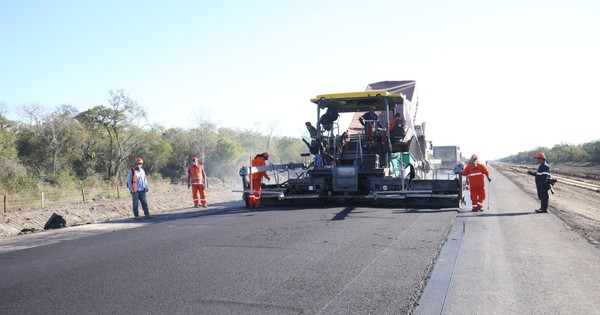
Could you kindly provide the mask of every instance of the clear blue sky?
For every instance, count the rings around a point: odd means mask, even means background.
[[[220,126],[266,131],[274,125],[276,134],[294,137],[302,136],[305,121],[315,121],[316,112],[309,99],[319,94],[364,90],[368,83],[386,80],[418,80],[420,105],[417,122],[427,122],[426,135],[436,145],[460,145],[467,156],[477,152],[481,159],[499,158],[536,147],[563,143],[578,144],[600,139],[597,110],[599,101],[596,93],[600,83],[600,1],[525,1],[464,1],[351,1],[64,1],[0,0],[0,98],[11,117],[16,120],[19,107],[30,104],[39,104],[52,110],[62,104],[70,104],[82,111],[97,105],[107,105],[108,91],[122,89],[148,111],[150,120],[166,127],[193,127],[202,119],[215,122]]]

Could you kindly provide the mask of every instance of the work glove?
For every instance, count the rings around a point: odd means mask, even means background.
[[[268,177],[266,177],[267,181],[270,181],[270,177],[266,176]]]
[[[530,175],[534,175],[535,173],[532,171],[530,170],[526,172]]]
[[[130,191],[130,195],[133,195],[135,193],[132,191]]]
[[[188,189],[192,186],[191,185],[189,182],[187,185]]]
[[[150,190],[147,188],[146,187],[145,192],[148,192]]]
[[[491,178],[488,178],[488,182],[491,182]]]

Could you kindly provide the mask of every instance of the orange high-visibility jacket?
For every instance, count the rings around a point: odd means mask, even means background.
[[[137,189],[137,180],[135,167],[131,169],[132,174],[131,179],[131,191],[135,193],[135,192],[139,191]]]
[[[189,177],[190,175],[190,180],[192,184],[202,184],[204,183],[205,173],[202,165],[198,165],[194,166],[193,165],[189,167],[188,172]]]
[[[484,176],[489,177],[489,173],[487,169],[482,163],[478,163],[476,168],[473,163],[469,163],[465,168],[462,173],[463,176],[467,176],[471,187],[485,187]]]
[[[260,156],[256,156],[252,161],[251,165],[254,167],[266,166],[266,163],[263,157],[259,155]],[[256,172],[252,174],[252,179],[255,180],[259,180],[263,177],[267,178],[268,176],[265,171],[261,171],[263,172]]]

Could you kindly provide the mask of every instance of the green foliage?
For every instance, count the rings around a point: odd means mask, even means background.
[[[589,161],[593,163],[598,164],[600,163],[600,140],[598,140],[593,142],[587,143],[582,146],[583,150],[585,150],[589,157]]]
[[[117,197],[117,193],[113,191],[108,191],[110,192],[107,192],[105,197],[108,199],[118,199]]]
[[[148,174],[156,173],[166,164],[173,153],[173,147],[167,140],[163,139],[158,130],[141,131],[139,135],[141,139],[132,154],[129,160],[131,162],[126,169],[127,172],[131,166],[133,166],[136,157],[142,157],[144,161],[144,169]],[[124,174],[122,175],[126,176],[128,175]]]
[[[539,147],[532,150],[517,153],[517,154],[500,159],[501,162],[528,164],[533,164],[533,157],[539,152],[543,152],[548,160],[552,163],[566,164],[573,163],[585,163],[600,164],[600,140],[579,145],[567,144],[558,144],[551,148]]]
[[[78,182],[75,177],[70,174],[69,172],[65,171],[61,171],[58,175],[50,177],[54,180],[53,184],[58,187],[60,188],[69,189],[76,189],[78,186]]]
[[[243,154],[243,149],[239,143],[225,137],[220,137],[217,141],[214,152],[211,153],[211,159],[206,162],[207,172],[210,170],[210,176],[222,179],[228,177],[236,176],[237,173],[235,165],[239,158]]]
[[[32,189],[36,187],[40,179],[29,176],[27,170],[16,160],[0,160],[0,191],[9,192],[17,192],[23,190],[27,190]]]
[[[303,141],[299,138],[282,137],[280,138],[275,138],[273,142],[272,149],[270,153],[273,157],[271,159],[273,164],[284,164],[292,162],[303,162],[300,154],[307,151],[306,146]]]
[[[98,146],[94,150],[99,158],[99,162],[100,170],[106,174],[106,179],[112,180],[116,177],[118,180],[121,175],[127,171],[121,170],[132,158],[134,153],[142,140],[141,134],[143,129],[146,125],[146,111],[134,101],[122,90],[115,91],[117,92],[110,91],[109,106],[100,105],[79,114],[75,118],[84,125],[94,138],[99,139]]]
[[[0,102],[0,192],[35,191],[45,183],[56,189],[94,189],[100,187],[114,188],[115,184],[123,187],[124,178],[138,155],[144,159],[146,172],[152,183],[167,181],[177,183],[186,178],[191,157],[196,156],[204,163],[209,177],[214,177],[225,180],[229,177],[237,178],[239,167],[250,164],[251,159],[257,154],[267,151],[271,154],[268,163],[279,164],[305,161],[299,154],[307,151],[305,144],[298,138],[275,136],[277,124],[271,124],[268,134],[264,134],[255,129],[236,129],[221,127],[203,119],[192,129],[175,128],[165,129],[160,126],[150,126],[145,121],[146,111],[121,90],[109,92],[108,105],[99,105],[78,114],[73,106],[62,106],[48,112],[35,103],[24,109],[28,118],[27,123],[11,121],[3,116],[3,108]],[[600,164],[600,140],[580,145],[558,144],[550,148],[538,147],[501,159],[506,162],[533,163],[533,156],[540,151],[544,152],[551,163],[585,163]],[[107,195],[111,199],[117,196]]]

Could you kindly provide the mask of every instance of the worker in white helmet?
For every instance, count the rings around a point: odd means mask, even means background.
[[[473,212],[483,211],[485,198],[486,198],[484,175],[490,183],[491,181],[488,170],[484,165],[479,163],[477,155],[473,154],[468,164],[462,172],[462,175],[467,177],[469,182],[469,186]]]

